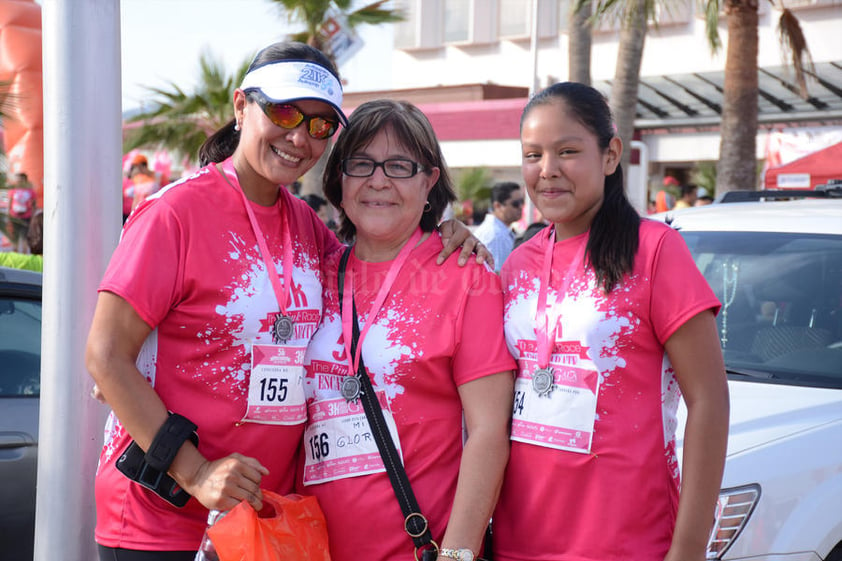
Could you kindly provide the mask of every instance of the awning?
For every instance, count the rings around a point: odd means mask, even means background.
[[[786,164],[767,170],[764,179],[765,189],[798,189],[809,188],[814,189],[818,185],[827,184],[830,179],[842,179],[842,141],[829,147],[815,152]]]
[[[637,116],[634,126],[639,129],[716,126],[720,124],[723,99],[724,71],[652,76],[641,76],[638,93]],[[813,69],[806,68],[809,98],[805,100],[800,96],[792,68],[784,66],[759,68],[759,94],[758,123],[811,122],[842,121],[842,60],[816,63]],[[610,96],[611,80],[594,81],[594,86],[605,94]]]

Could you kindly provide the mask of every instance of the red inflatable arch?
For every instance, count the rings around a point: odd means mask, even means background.
[[[5,150],[8,159],[10,176],[21,172],[26,173],[36,192],[41,206],[43,193],[43,141],[41,7],[32,0],[0,0],[0,81],[11,82],[12,108],[2,124]]]

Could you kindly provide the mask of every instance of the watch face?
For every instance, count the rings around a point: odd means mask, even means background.
[[[463,549],[458,551],[460,551],[460,557],[461,561],[474,561],[474,555],[472,551],[468,549]]]

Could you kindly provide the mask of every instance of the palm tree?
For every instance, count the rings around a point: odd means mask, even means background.
[[[330,52],[329,44],[321,32],[322,25],[333,11],[338,12],[347,23],[348,27],[353,29],[362,24],[376,25],[401,21],[404,19],[402,12],[384,8],[388,0],[379,0],[352,11],[352,0],[270,0],[278,5],[286,15],[289,22],[297,22],[304,25],[305,30],[288,35],[290,39],[311,45],[322,51],[336,64],[334,53]],[[310,171],[301,178],[302,190],[304,194],[321,192],[321,180],[331,147],[329,143],[322,157]]]
[[[621,26],[616,68],[610,96],[610,104],[619,136],[624,146],[621,158],[621,164],[627,180],[631,157],[631,143],[634,132],[634,122],[637,115],[637,105],[640,69],[647,30],[647,25],[650,20],[655,22],[655,0],[596,0],[594,6],[594,15],[590,17],[592,22],[602,19],[619,21]],[[630,193],[633,205],[640,210],[645,210],[645,195],[640,199],[640,193]],[[630,184],[626,181],[627,191]]]
[[[614,79],[611,90],[610,105],[614,114],[618,135],[622,141],[624,147],[621,158],[622,168],[627,181],[631,158],[631,144],[634,132],[634,122],[637,115],[637,104],[641,63],[647,30],[647,24],[650,14],[654,15],[654,2],[650,0],[628,0],[623,8],[618,54]],[[632,203],[641,210],[645,209],[645,194],[642,201],[633,199]],[[629,185],[626,180],[627,190]]]
[[[592,5],[590,0],[580,0],[574,2],[569,19],[569,53],[568,57],[569,67],[568,80],[591,85],[591,67],[590,63],[592,42],[592,24],[591,19]]]
[[[186,92],[172,81],[167,88],[147,88],[152,97],[151,109],[131,117],[127,122],[140,124],[127,127],[124,142],[124,152],[137,148],[164,148],[175,154],[185,155],[196,161],[199,147],[209,136],[233,118],[232,94],[242,81],[250,62],[250,58],[243,62],[234,75],[227,75],[222,64],[211,53],[205,52],[200,57],[200,80],[194,92]]]
[[[16,110],[17,107],[16,102],[16,97],[14,93],[12,93],[12,87],[13,83],[9,81],[0,80],[0,121],[10,118]]]
[[[758,126],[758,4],[756,0],[723,0],[729,36],[727,51],[723,95],[720,155],[717,170],[716,195],[733,190],[755,190],[757,183],[756,141]],[[808,97],[804,68],[804,63],[811,64],[805,37],[797,19],[788,9],[783,8],[779,23],[779,36],[783,48],[790,56],[802,97]],[[720,0],[706,0],[706,26],[709,43],[714,53],[721,47],[717,27],[720,11]]]
[[[315,47],[323,52],[335,62],[324,35],[320,32],[323,24],[328,18],[333,10],[337,12],[347,21],[348,28],[354,29],[361,24],[379,25],[383,23],[398,22],[404,19],[401,11],[383,8],[389,0],[379,0],[355,10],[351,10],[353,0],[270,0],[280,6],[282,11],[286,13],[288,21],[304,24],[305,30],[289,35],[290,40],[303,42]]]

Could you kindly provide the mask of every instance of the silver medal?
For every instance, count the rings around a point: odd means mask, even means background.
[[[541,368],[535,370],[532,376],[532,386],[535,392],[540,396],[546,396],[552,391],[554,384],[554,376],[551,368]]]
[[[273,327],[273,337],[276,343],[285,343],[292,338],[294,325],[292,320],[289,316],[282,314],[277,314]]]
[[[345,376],[342,381],[341,386],[341,395],[349,402],[354,401],[359,398],[361,391],[361,384],[358,377],[354,376]]]

